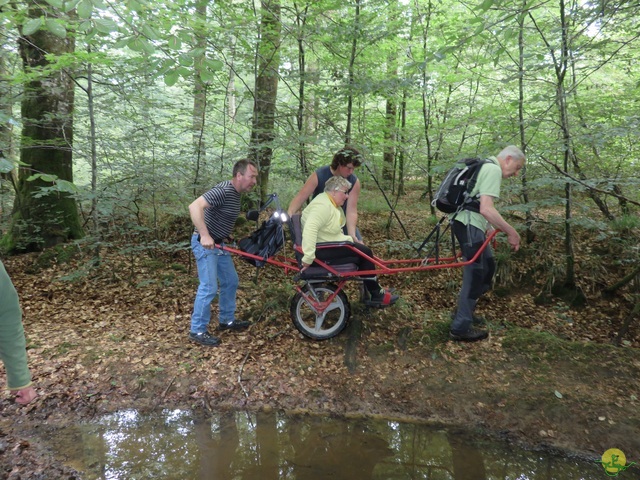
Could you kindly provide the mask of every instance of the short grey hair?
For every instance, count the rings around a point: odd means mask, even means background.
[[[525,155],[520,148],[514,145],[509,145],[502,149],[502,151],[496,156],[500,159],[506,159],[509,155],[513,159],[517,161],[525,162],[526,160]]]
[[[352,185],[348,180],[343,177],[338,175],[339,176],[334,176],[328,179],[325,184],[324,192],[339,190],[342,188],[346,189],[347,191],[351,189]]]

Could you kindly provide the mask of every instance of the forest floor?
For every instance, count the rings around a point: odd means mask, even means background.
[[[466,427],[530,448],[547,449],[599,459],[604,451],[616,447],[626,453],[628,460],[640,461],[640,328],[634,323],[619,348],[610,344],[631,308],[623,296],[605,299],[594,289],[585,291],[588,303],[577,310],[561,299],[549,298],[543,306],[534,301],[546,279],[525,279],[536,275],[525,264],[555,257],[542,245],[526,246],[498,269],[502,283],[529,285],[507,292],[500,287],[482,299],[477,311],[489,320],[490,339],[467,345],[448,341],[448,320],[461,279],[459,269],[382,277],[383,286],[396,288],[403,298],[394,308],[370,311],[358,304],[355,286],[348,287],[353,316],[346,330],[333,339],[319,342],[303,338],[291,323],[289,309],[293,280],[275,267],[262,268],[255,284],[256,269],[241,261],[236,261],[241,279],[238,301],[239,313],[255,323],[245,332],[221,332],[222,345],[211,349],[188,342],[189,318],[198,279],[188,249],[153,258],[148,252],[105,253],[101,267],[88,269],[80,255],[66,263],[58,256],[43,262],[43,254],[27,254],[3,260],[22,299],[30,365],[40,397],[28,407],[19,407],[7,392],[0,401],[0,478],[82,478],[47,449],[41,426],[57,427],[88,420],[113,411],[135,408],[145,412],[167,407],[213,411],[225,409],[277,409],[335,415],[361,414]],[[393,243],[377,241],[386,219],[361,214],[362,232],[382,258],[394,257]],[[577,246],[585,275],[591,275],[586,247]],[[611,281],[621,277],[623,272],[614,272]]]

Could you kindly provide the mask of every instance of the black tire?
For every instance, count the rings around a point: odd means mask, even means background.
[[[291,301],[290,312],[292,320],[296,328],[304,335],[315,340],[323,340],[331,338],[339,334],[345,327],[350,316],[350,305],[346,294],[341,290],[336,296],[327,310],[325,310],[324,315],[319,315],[312,309],[310,304],[304,298],[301,293],[297,293]],[[324,284],[317,286],[306,286],[305,293],[312,296],[314,291],[320,300],[327,298],[335,292],[337,288],[335,285]]]

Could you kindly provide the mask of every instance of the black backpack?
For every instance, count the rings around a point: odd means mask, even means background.
[[[272,216],[261,224],[262,225],[249,236],[242,239],[238,242],[239,249],[244,252],[263,257],[261,260],[243,256],[242,259],[257,267],[261,267],[265,265],[267,259],[277,253],[284,246],[284,231],[281,218],[278,216]]]
[[[448,214],[455,213],[463,209],[479,212],[480,204],[477,197],[471,197],[470,193],[475,186],[480,168],[490,161],[477,158],[467,158],[458,161],[448,172],[437,191],[433,201],[432,205],[442,212]]]

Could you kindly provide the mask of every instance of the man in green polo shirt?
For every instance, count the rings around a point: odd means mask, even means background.
[[[468,259],[474,256],[486,239],[486,232],[494,228],[499,229],[507,235],[508,242],[514,251],[518,251],[520,244],[520,237],[516,230],[504,219],[494,206],[494,200],[499,198],[502,179],[516,176],[525,165],[525,156],[517,146],[507,146],[495,157],[491,157],[480,169],[474,189],[470,193],[472,197],[479,196],[479,212],[464,209],[455,216],[452,227],[461,248],[464,258]],[[495,261],[489,245],[474,263],[463,268],[463,280],[457,303],[457,308],[453,316],[450,328],[450,338],[455,341],[477,341],[487,338],[488,332],[476,327],[483,322],[480,317],[475,317],[474,312],[478,298],[491,288],[493,276],[495,272]]]

